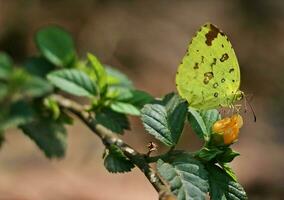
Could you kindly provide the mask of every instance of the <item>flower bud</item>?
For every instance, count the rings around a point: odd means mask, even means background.
[[[212,138],[214,143],[218,142],[219,145],[220,143],[220,139],[217,142],[216,138],[220,138],[220,137],[221,135],[223,140],[221,143],[226,144],[224,145],[229,145],[235,142],[238,138],[239,130],[243,125],[243,121],[242,117],[238,114],[236,114],[231,117],[227,117],[223,119],[219,120],[214,123],[212,127],[212,131],[215,133]],[[219,135],[218,137],[216,136]]]

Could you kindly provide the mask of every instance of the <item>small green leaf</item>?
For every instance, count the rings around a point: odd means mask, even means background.
[[[46,27],[37,32],[35,40],[39,50],[40,50],[42,54],[46,59],[52,63],[57,66],[65,67],[71,64],[75,59],[75,52],[74,43],[72,38],[70,34],[61,28],[53,26],[49,26],[51,27]]]
[[[214,109],[210,109],[212,110],[202,111],[201,110],[200,114],[206,126],[207,131],[211,134],[212,134],[212,127],[215,122],[221,119],[221,116],[218,110]]]
[[[161,98],[157,99],[156,98],[154,102],[158,104],[164,105],[164,106],[177,94],[173,92],[171,92],[167,94]]]
[[[226,148],[222,154],[217,157],[218,161],[220,162],[227,163],[231,162],[234,158],[240,155],[240,153],[235,151],[230,148]]]
[[[223,169],[226,174],[227,172],[227,176],[228,174],[235,182],[239,181],[237,179],[237,177],[233,170],[229,165],[228,163],[219,163],[222,168]]]
[[[140,113],[139,109],[132,105],[132,104],[121,102],[116,101],[111,103],[110,108],[114,111],[121,113],[137,116],[141,115],[140,114]]]
[[[19,101],[12,103],[9,107],[1,111],[0,118],[0,131],[4,131],[9,128],[14,127],[27,123],[31,121],[33,117],[33,111],[32,109],[26,102],[22,101]]]
[[[104,67],[100,62],[94,55],[90,54],[88,54],[88,59],[90,63],[96,77],[95,78],[99,87],[100,91],[100,93],[104,94],[106,92],[107,82],[107,74]]]
[[[133,95],[131,91],[131,89],[124,87],[108,87],[107,91],[106,96],[108,99],[113,99],[117,101],[127,102],[127,101],[133,97]]]
[[[55,120],[59,118],[61,113],[60,110],[58,103],[53,99],[49,97],[47,98],[45,98],[44,101],[44,106],[50,110],[51,114],[53,119]]]
[[[246,193],[241,185],[233,180],[232,178],[219,167],[215,165],[209,165],[208,164],[207,169],[209,173],[210,194],[211,199],[214,200],[221,200],[219,199],[226,200],[244,200],[248,199],[246,195]]]
[[[130,81],[126,75],[115,69],[108,66],[106,66],[107,78],[107,82],[109,86],[114,87],[123,87],[131,89],[133,89],[133,85],[131,81]]]
[[[8,85],[4,83],[1,83],[0,81],[0,102],[4,99],[9,92]]]
[[[62,90],[68,93],[78,96],[83,96],[92,97],[96,95],[96,87],[93,81],[83,72],[78,70],[72,69],[62,69],[64,70],[60,70],[49,73],[47,77],[50,82]]]
[[[196,199],[205,200],[206,194],[209,189],[207,173],[202,163],[195,159],[189,155],[183,154],[178,156],[177,156],[170,162],[166,162],[160,159],[158,160],[157,165],[158,172],[161,176],[169,185],[172,192],[177,198],[177,200],[192,200]]]
[[[47,81],[39,77],[33,76],[29,76],[26,81],[22,85],[21,84],[19,89],[21,93],[22,94],[31,97],[40,97],[52,91],[52,85]]]
[[[154,102],[154,97],[153,97],[149,94],[143,91],[131,89],[123,87],[110,87],[109,89],[108,87],[107,97],[111,99],[114,99],[121,102],[129,103],[140,109],[146,104]]]
[[[223,151],[215,147],[211,148],[203,147],[199,152],[198,150],[197,156],[203,160],[208,162],[211,161],[219,155],[223,153]]]
[[[154,97],[147,93],[143,91],[139,90],[131,90],[130,93],[131,93],[131,97],[128,98],[124,100],[124,101],[129,103],[135,106],[140,109],[146,104],[152,103],[154,101]]]
[[[134,168],[134,166],[127,158],[119,148],[113,145],[108,149],[108,151],[107,155],[104,161],[104,164],[107,170],[112,173],[122,173],[131,171],[132,168]]]
[[[183,101],[175,96],[173,96],[166,106],[158,104],[146,104],[141,111],[141,117],[144,126],[147,131],[159,140],[168,146],[172,146],[176,145],[179,139],[182,132],[187,111],[187,102]]]
[[[189,107],[189,112],[188,119],[190,123],[192,128],[195,132],[200,138],[206,140],[204,141],[209,141],[211,133],[212,133],[212,126],[214,123],[215,122],[220,119],[220,115],[218,111],[216,109],[200,112],[199,113],[196,109]]]
[[[48,158],[59,158],[64,157],[66,149],[67,143],[67,134],[65,129],[62,123],[59,122],[51,119],[47,117],[37,117],[33,122],[20,126],[20,127],[25,134],[36,143],[39,148],[43,151]]]
[[[13,72],[8,83],[9,94],[11,94],[18,98],[35,97],[40,97],[52,91],[53,87],[52,86],[48,81],[37,76],[32,75],[23,70],[19,68],[18,68],[13,71]]]
[[[5,79],[3,80],[9,79],[7,78],[11,75],[12,71],[12,63],[11,59],[6,53],[0,52],[0,79]]]
[[[108,108],[104,108],[99,111],[96,112],[96,121],[101,124],[115,133],[123,134],[125,129],[129,129],[129,122],[126,116],[126,115],[119,113],[115,112]]]
[[[44,78],[46,78],[46,76],[50,71],[54,70],[55,66],[53,65],[44,58],[42,57],[34,57],[27,59],[27,60],[24,65],[26,70],[31,74],[37,76]]]

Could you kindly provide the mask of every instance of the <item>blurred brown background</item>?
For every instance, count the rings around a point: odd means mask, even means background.
[[[252,103],[257,115],[257,123],[254,123],[250,112],[244,116],[245,122],[239,142],[233,146],[243,155],[233,162],[233,167],[236,171],[240,181],[247,191],[250,199],[284,199],[284,162],[283,158],[284,126],[284,1],[278,0],[271,1],[261,0],[243,0],[229,1],[223,0],[189,1],[160,0],[144,1],[124,0],[120,1],[100,0],[0,0],[0,51],[7,51],[19,64],[26,57],[36,53],[33,37],[36,30],[47,24],[57,24],[70,31],[74,37],[79,54],[84,57],[87,51],[95,54],[105,63],[116,67],[127,74],[138,88],[145,90],[158,97],[175,89],[174,79],[177,67],[187,47],[188,43],[200,26],[206,22],[211,22],[219,26],[229,37],[237,54],[241,68],[242,80],[241,89],[254,96]],[[106,200],[116,199],[121,200],[157,199],[156,192],[139,171],[135,169],[133,173],[114,175],[104,170],[102,157],[103,147],[97,137],[77,121],[74,127],[69,127],[69,144],[66,159],[48,161],[31,141],[18,131],[12,130],[6,134],[7,140],[0,152],[0,200],[20,199],[27,200],[71,200],[75,199]],[[146,151],[146,143],[153,139],[146,135],[138,119],[132,119],[132,130],[122,137],[140,151]],[[200,145],[195,136],[186,129],[180,147],[195,150]]]

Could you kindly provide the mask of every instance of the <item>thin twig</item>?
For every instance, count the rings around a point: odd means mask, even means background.
[[[73,113],[83,122],[100,138],[102,142],[106,147],[110,147],[112,145],[116,145],[124,153],[127,158],[141,170],[159,194],[163,194],[167,193],[168,194],[170,193],[167,186],[164,183],[153,168],[149,164],[146,159],[145,155],[138,152],[122,140],[116,136],[116,134],[100,124],[98,124],[92,116],[79,104],[75,102],[58,95],[53,95],[52,98],[58,102],[59,106]]]

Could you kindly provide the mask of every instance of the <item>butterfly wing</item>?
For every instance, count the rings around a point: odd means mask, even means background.
[[[176,77],[177,89],[181,97],[185,98],[189,103],[190,106],[199,109],[207,109],[216,108],[220,106],[228,106],[234,103],[235,97],[240,85],[240,71],[236,55],[226,35],[215,26],[211,24],[205,24],[197,33],[197,35],[193,38],[183,59],[181,64],[179,66]]]

